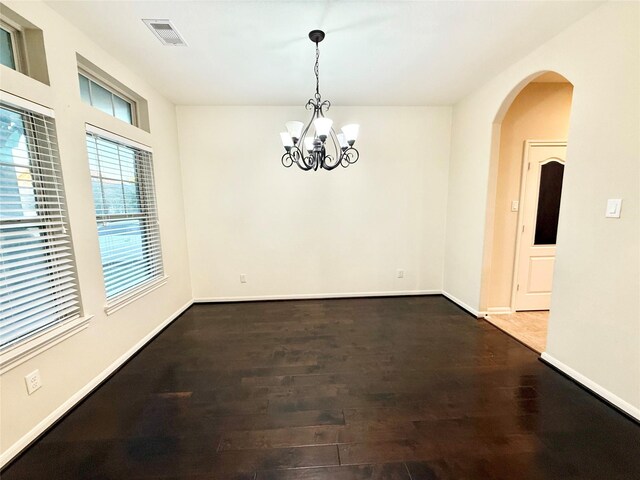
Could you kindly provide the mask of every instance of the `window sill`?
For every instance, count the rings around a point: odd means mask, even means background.
[[[66,321],[49,329],[48,329],[37,335],[12,346],[5,351],[0,353],[0,375],[8,371],[61,342],[87,328],[89,322],[94,315],[91,315]]]
[[[162,286],[166,284],[169,277],[165,276],[139,287],[107,304],[104,309],[106,314],[110,315],[129,304]]]

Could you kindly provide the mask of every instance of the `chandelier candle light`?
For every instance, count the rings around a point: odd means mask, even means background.
[[[288,168],[295,164],[305,171],[322,169],[331,170],[340,165],[346,168],[357,161],[360,153],[353,147],[359,131],[359,125],[351,124],[343,126],[341,133],[336,134],[332,127],[333,121],[325,116],[325,111],[329,110],[331,103],[327,100],[322,100],[319,90],[319,43],[325,38],[325,32],[318,30],[314,30],[309,33],[309,39],[316,44],[316,58],[314,70],[316,81],[316,91],[313,98],[308,100],[305,109],[313,111],[311,118],[306,126],[301,121],[291,121],[286,123],[287,131],[280,133],[282,143],[286,151],[281,160],[283,165]],[[310,130],[313,125],[313,134]]]

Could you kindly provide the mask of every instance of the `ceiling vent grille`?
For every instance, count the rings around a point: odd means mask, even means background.
[[[180,34],[169,20],[157,19],[141,19],[150,29],[163,45],[172,46],[187,46],[187,44]]]

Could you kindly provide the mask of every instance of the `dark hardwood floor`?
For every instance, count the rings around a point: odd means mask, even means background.
[[[541,362],[532,351],[484,321],[477,321],[440,296],[194,305],[118,372],[4,471],[1,479],[199,479],[307,480],[482,479],[622,480],[640,478],[640,427]]]

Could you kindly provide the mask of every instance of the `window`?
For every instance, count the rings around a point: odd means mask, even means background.
[[[14,43],[12,37],[12,33],[4,28],[0,27],[0,63],[12,69],[16,70],[16,57],[14,49]]]
[[[25,75],[49,86],[49,79],[43,33],[41,29],[10,9],[0,2],[0,64],[8,68]]]
[[[20,31],[7,23],[7,22],[0,20],[0,64],[4,65],[14,70],[21,71],[23,66],[21,60],[22,54],[21,50],[22,46],[22,40]]]
[[[107,307],[121,302],[164,277],[153,180],[152,156],[150,152],[126,140],[114,140],[115,135],[109,133],[109,139],[96,128],[89,128],[86,139],[92,180],[92,185],[107,300]]]
[[[72,245],[69,233],[64,193],[53,119],[48,116],[0,102],[0,348],[6,348],[63,322],[80,317],[80,304]]]
[[[81,99],[86,103],[110,115],[126,122],[135,126],[134,102],[125,98],[122,94],[116,92],[111,88],[84,73],[79,73]]]

